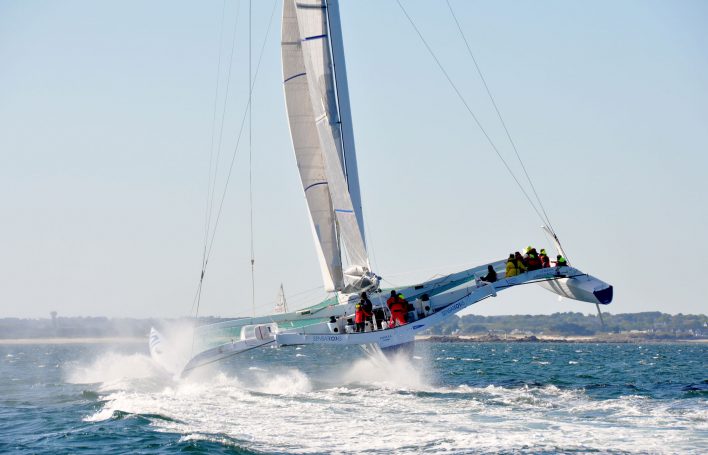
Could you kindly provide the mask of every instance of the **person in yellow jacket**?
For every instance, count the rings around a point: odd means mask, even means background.
[[[510,254],[506,264],[506,270],[505,277],[508,278],[515,276],[518,274],[517,267],[516,267],[514,254]]]

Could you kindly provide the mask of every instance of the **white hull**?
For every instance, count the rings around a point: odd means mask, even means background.
[[[542,287],[558,295],[572,299],[591,303],[607,305],[612,301],[613,295],[613,287],[606,283],[590,275],[584,274],[575,275],[569,274],[570,278],[563,278],[539,283]]]
[[[276,333],[276,343],[281,346],[310,344],[349,345],[376,344],[383,349],[414,341],[416,334],[433,326],[448,317],[479,301],[492,296],[496,296],[494,285],[484,285],[479,287],[469,287],[457,291],[453,291],[431,298],[431,307],[444,307],[443,309],[419,320],[393,328],[361,333],[340,334],[330,333],[311,334],[293,333]]]

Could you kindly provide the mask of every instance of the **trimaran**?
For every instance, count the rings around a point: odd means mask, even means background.
[[[386,305],[389,291],[380,288],[381,279],[371,268],[366,245],[339,10],[338,0],[283,0],[281,43],[284,92],[292,142],[308,208],[325,290],[335,293],[333,297],[299,311],[283,312],[284,299],[279,312],[261,317],[241,318],[195,328],[190,354],[176,361],[171,351],[170,340],[152,328],[149,342],[151,355],[160,364],[174,373],[184,374],[196,368],[260,347],[314,344],[335,345],[361,345],[368,351],[389,352],[412,345],[417,334],[474,304],[507,289],[527,283],[535,283],[563,297],[598,304],[610,304],[613,293],[612,286],[571,266],[543,268],[511,277],[505,277],[505,259],[396,289],[411,305],[407,324],[389,328],[383,322],[390,314]],[[374,320],[364,332],[353,333],[352,319],[361,292],[367,292],[374,306]],[[489,264],[496,270],[499,279],[491,284],[481,280]],[[543,226],[560,254],[566,256],[555,234],[548,226]],[[346,267],[342,260],[344,248],[348,259]]]

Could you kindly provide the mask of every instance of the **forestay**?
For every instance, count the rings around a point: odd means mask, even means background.
[[[302,182],[309,208],[325,285],[328,290],[341,290],[345,285],[342,272],[341,251],[338,242],[338,234],[346,248],[351,269],[365,272],[370,270],[361,221],[355,158],[352,152],[350,165],[345,166],[345,152],[342,139],[330,50],[330,39],[328,31],[326,2],[322,0],[285,0],[283,10],[282,48],[283,76],[290,129]],[[345,171],[348,167],[353,173],[352,178],[358,210],[355,211]]]

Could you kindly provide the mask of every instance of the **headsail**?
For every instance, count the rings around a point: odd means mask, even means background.
[[[351,156],[346,155],[342,139],[342,132],[333,71],[327,13],[327,2],[323,0],[285,0],[283,10],[282,50],[283,72],[287,107],[291,133],[302,181],[315,230],[326,287],[331,284],[336,291],[345,288],[341,267],[341,250],[337,242],[337,234],[343,242],[348,254],[350,269],[356,277],[370,270],[368,256],[364,240],[356,165],[352,140],[348,140],[351,144]],[[357,204],[355,209],[347,178],[348,171]],[[346,78],[339,81],[340,90],[345,90]],[[349,116],[348,96],[345,108]]]

